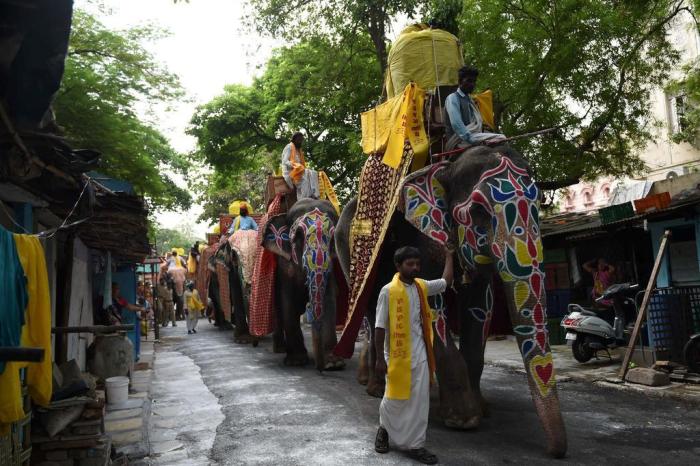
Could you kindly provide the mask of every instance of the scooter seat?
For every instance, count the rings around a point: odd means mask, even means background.
[[[586,309],[582,308],[578,311],[583,315],[588,316],[592,316],[596,317],[599,315],[593,311]]]

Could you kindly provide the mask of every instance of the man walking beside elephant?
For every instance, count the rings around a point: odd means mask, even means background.
[[[388,453],[390,444],[394,447],[406,451],[410,457],[425,464],[437,464],[437,457],[424,448],[429,410],[429,389],[435,368],[431,334],[432,330],[431,314],[427,298],[445,291],[453,282],[453,253],[447,248],[445,252],[445,265],[441,279],[428,281],[417,278],[420,271],[420,251],[413,247],[402,247],[395,252],[394,261],[397,271],[392,281],[381,289],[377,305],[375,340],[377,352],[376,372],[380,376],[387,374],[386,390],[380,406],[380,423],[375,442],[375,450],[380,453]]]

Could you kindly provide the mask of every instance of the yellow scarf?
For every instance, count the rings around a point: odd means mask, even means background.
[[[201,301],[197,290],[193,290],[187,298],[187,305],[188,309],[197,312],[201,311],[205,307]]]
[[[290,173],[290,177],[291,177],[295,184],[300,184],[305,168],[305,160],[303,152],[300,148],[297,152],[297,149],[293,142],[291,145],[290,161],[293,168]]]
[[[319,179],[319,183],[320,199],[327,199],[333,205],[335,209],[337,214],[340,215],[339,201],[330,180],[327,175],[324,171],[319,171],[318,174]]]
[[[387,372],[386,397],[390,399],[406,400],[410,398],[411,384],[411,337],[410,304],[408,294],[405,287],[397,272],[389,286],[389,360]],[[421,319],[431,381],[435,368],[435,361],[432,346],[432,332],[431,317],[427,297],[427,287],[424,280],[415,279],[419,296]]]

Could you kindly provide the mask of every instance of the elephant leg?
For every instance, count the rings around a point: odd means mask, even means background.
[[[481,392],[480,381],[484,366],[484,355],[485,345],[492,313],[493,300],[492,287],[492,274],[489,270],[475,275],[473,282],[460,294],[460,301],[463,302],[461,315],[460,326],[460,352],[467,365],[470,385],[474,397],[481,407],[482,414],[485,418],[489,414],[486,402]]]
[[[237,268],[234,268],[229,275],[230,288],[233,307],[233,321],[235,326],[234,333],[234,342],[238,344],[249,344],[254,340],[250,334],[248,325],[246,305],[243,294],[243,290],[241,278]]]
[[[479,400],[472,388],[468,368],[448,331],[445,335],[445,343],[436,335],[433,345],[436,362],[436,371],[439,388],[440,402],[440,413],[444,423],[448,427],[458,429],[473,429],[479,425],[482,415]]]
[[[375,332],[373,327],[371,324],[370,333],[368,359],[368,371],[369,377],[366,391],[371,396],[379,398],[384,397],[385,385],[385,379],[381,379],[376,375],[375,370],[377,358],[375,343]]]
[[[368,325],[365,325],[365,333],[363,337],[363,343],[362,348],[359,355],[359,361],[357,379],[358,383],[362,385],[367,385],[369,380],[369,336]]]
[[[282,299],[280,305],[283,319],[283,323],[286,340],[286,347],[287,355],[284,361],[285,365],[294,366],[299,366],[308,364],[309,360],[300,323],[300,309],[303,309],[303,301],[299,299],[298,295],[305,296],[305,290],[299,291],[293,282],[287,277],[281,276],[277,283],[282,283]]]
[[[283,320],[279,305],[276,305],[275,314],[276,312],[276,319],[275,328],[273,334],[273,353],[286,353],[286,341],[284,333],[283,324]]]
[[[320,352],[315,352],[317,369],[322,370],[341,370],[345,367],[345,363],[344,359],[333,354],[333,350],[337,344],[336,325],[336,308],[337,284],[333,276],[331,271],[324,298],[324,305],[320,332],[321,342]],[[320,353],[322,360],[318,361]]]

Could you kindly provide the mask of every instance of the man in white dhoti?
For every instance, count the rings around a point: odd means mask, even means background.
[[[429,410],[429,392],[435,366],[431,343],[432,322],[427,297],[444,292],[453,282],[453,252],[446,247],[443,275],[441,279],[428,281],[416,278],[420,272],[420,251],[413,247],[402,247],[395,252],[394,260],[397,271],[392,282],[382,287],[377,304],[375,338],[377,354],[376,373],[380,377],[386,374],[386,388],[384,397],[380,405],[380,423],[375,442],[375,450],[380,453],[388,452],[390,446],[407,452],[410,457],[425,464],[437,464],[437,457],[424,448]]]
[[[306,167],[304,155],[302,148],[304,140],[302,133],[296,132],[292,137],[291,141],[284,149],[282,155],[282,166],[283,176],[288,186],[293,189],[296,189],[297,199],[306,198],[311,198],[318,199],[320,196],[318,172],[317,171]]]
[[[484,143],[488,145],[496,144],[506,139],[503,134],[484,131],[484,120],[478,106],[470,94],[474,91],[479,71],[474,67],[464,66],[458,71],[459,83],[459,88],[447,97],[445,102],[446,118],[446,151],[461,147],[465,148],[475,144]]]

